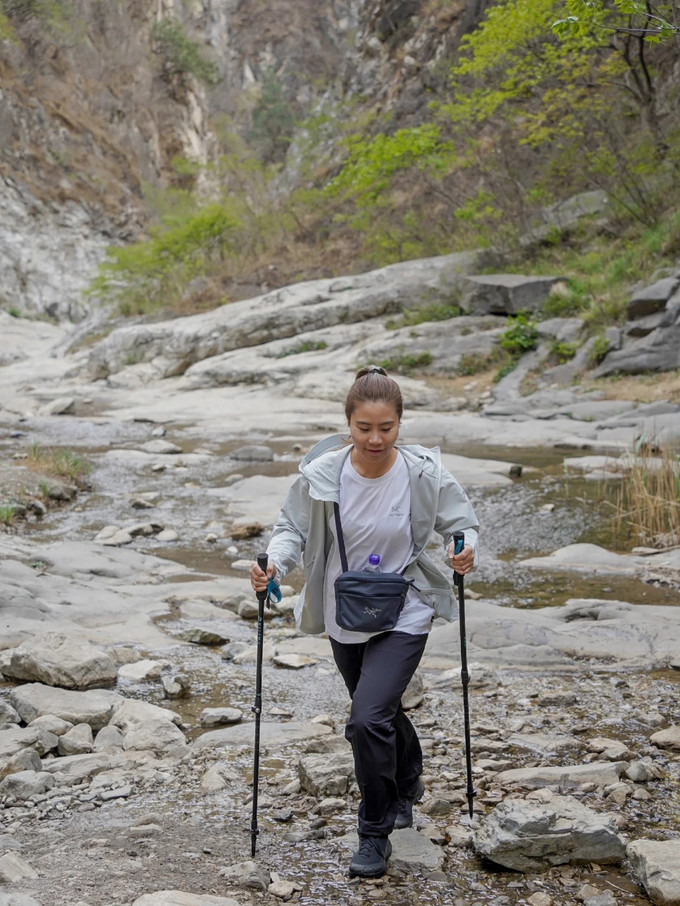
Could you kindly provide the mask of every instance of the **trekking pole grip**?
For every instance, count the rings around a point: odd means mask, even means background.
[[[257,558],[257,565],[266,575],[268,563],[268,556],[266,552],[262,553],[258,553]],[[258,601],[264,601],[267,596],[267,589],[257,592],[256,594]]]
[[[464,533],[461,531],[457,531],[453,533],[454,550],[454,554],[457,555],[463,550],[465,539]],[[454,585],[457,586],[462,585],[463,581],[463,576],[454,570]]]

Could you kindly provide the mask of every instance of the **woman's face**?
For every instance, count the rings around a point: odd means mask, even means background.
[[[379,401],[358,403],[353,411],[349,421],[349,429],[354,448],[353,465],[362,466],[366,472],[380,472],[393,463],[393,449],[398,437],[399,427],[399,417],[393,404]]]

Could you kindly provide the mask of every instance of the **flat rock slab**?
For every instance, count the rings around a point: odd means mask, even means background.
[[[519,768],[501,772],[496,775],[496,781],[504,785],[511,786],[539,788],[544,787],[575,788],[585,783],[595,783],[599,785],[608,785],[617,783],[628,766],[627,762],[592,762],[592,763],[562,766],[541,766],[530,768]]]
[[[392,845],[392,854],[387,864],[389,873],[390,867],[411,874],[426,871],[435,871],[441,868],[444,860],[444,853],[441,847],[433,843],[426,837],[413,828],[407,828],[402,830],[394,831],[390,836],[390,841]],[[352,853],[358,848],[359,842],[357,833],[353,831],[338,838],[337,842],[343,850]]]
[[[125,699],[117,693],[106,690],[96,690],[78,691],[55,688],[39,683],[20,685],[9,693],[9,700],[24,722],[29,723],[36,718],[47,715],[53,715],[74,724],[88,723],[95,732],[108,724],[117,706],[122,705]]]
[[[625,846],[617,831],[616,816],[599,814],[571,797],[553,796],[547,803],[517,799],[505,800],[485,817],[473,837],[474,847],[479,854],[499,865],[516,871],[541,871],[557,865],[595,862],[604,864],[621,862],[625,853]]]
[[[135,900],[132,906],[241,906],[234,898],[195,894],[178,890],[165,890],[146,894]]]
[[[634,841],[628,845],[626,852],[635,872],[655,906],[680,906],[680,838],[660,841],[643,839]]]
[[[22,643],[13,651],[9,665],[2,672],[11,679],[40,682],[52,686],[81,690],[109,686],[116,682],[117,667],[110,655],[85,641],[71,639],[61,633],[49,632]]]
[[[290,743],[310,740],[317,737],[328,736],[333,732],[330,727],[316,723],[304,722],[272,723],[262,722],[260,728],[260,744],[269,748],[284,747]],[[191,747],[192,754],[210,748],[216,748],[224,746],[252,744],[254,737],[254,724],[250,722],[245,724],[241,724],[207,732],[196,738]]]

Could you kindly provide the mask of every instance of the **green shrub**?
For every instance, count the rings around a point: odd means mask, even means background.
[[[166,18],[154,23],[151,30],[151,38],[155,45],[156,52],[162,56],[165,71],[170,75],[179,74],[191,74],[201,81],[214,85],[218,83],[220,78],[218,68],[215,62],[207,60],[202,54],[200,45],[188,38],[180,21],[172,18]]]
[[[6,525],[10,525],[14,518],[17,509],[15,505],[11,504],[2,504],[0,507],[0,524]]]
[[[520,311],[517,315],[508,317],[508,326],[501,338],[500,344],[511,356],[518,357],[536,347],[539,335],[535,322],[528,311]]]
[[[457,373],[462,376],[469,376],[486,371],[506,360],[507,355],[501,348],[497,347],[488,353],[484,354],[467,353],[462,356],[457,368]]]
[[[426,367],[432,363],[432,356],[430,352],[426,351],[421,353],[405,354],[381,361],[381,365],[386,371],[403,375],[408,375],[418,369]]]
[[[594,366],[599,365],[604,360],[610,349],[610,345],[608,339],[602,335],[597,337],[596,337],[589,355],[589,365]]]
[[[579,347],[579,343],[560,341],[556,339],[551,345],[550,354],[557,359],[560,364],[563,364],[574,357]]]

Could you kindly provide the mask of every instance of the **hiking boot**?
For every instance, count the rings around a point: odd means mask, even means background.
[[[416,789],[410,797],[399,800],[398,810],[394,825],[394,829],[403,829],[413,826],[413,813],[412,815],[413,804],[420,801],[424,793],[425,788],[422,780],[418,778]]]
[[[350,877],[377,878],[385,874],[387,860],[390,856],[392,851],[391,843],[387,837],[374,837],[359,835],[359,848],[350,861],[349,872]]]

